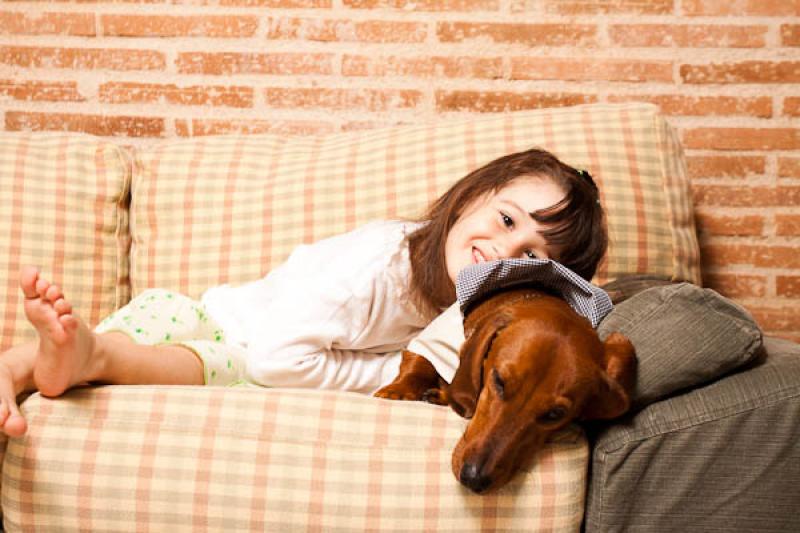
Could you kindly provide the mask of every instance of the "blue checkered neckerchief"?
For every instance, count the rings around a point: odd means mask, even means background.
[[[524,285],[530,285],[554,292],[565,300],[576,312],[590,321],[594,329],[612,309],[611,299],[604,290],[588,282],[566,267],[555,261],[548,259],[504,259],[475,264],[464,268],[458,275],[456,286],[457,297],[462,313],[473,303],[479,301],[494,291]]]

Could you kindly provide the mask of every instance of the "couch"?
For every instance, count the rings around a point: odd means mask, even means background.
[[[163,287],[197,297],[209,285],[253,280],[281,262],[294,247],[377,219],[418,216],[427,203],[468,171],[505,153],[539,145],[595,175],[609,216],[610,250],[594,281],[607,287],[618,305],[599,327],[600,336],[622,330],[636,345],[640,365],[632,411],[618,421],[573,425],[558,434],[507,486],[486,495],[474,495],[457,483],[450,470],[450,452],[467,423],[446,407],[391,401],[345,392],[247,387],[81,386],[54,400],[34,392],[21,403],[30,428],[24,437],[2,440],[1,506],[6,530],[164,531],[310,530],[321,531],[399,530],[619,531],[800,531],[800,345],[764,336],[744,308],[703,287],[690,193],[681,147],[673,130],[653,105],[633,103],[530,111],[377,130],[302,137],[262,135],[168,139],[136,147],[86,135],[66,133],[1,133],[0,155],[0,277],[1,349],[34,337],[23,316],[17,277],[20,266],[33,263],[62,285],[81,315],[92,325],[149,287]]]

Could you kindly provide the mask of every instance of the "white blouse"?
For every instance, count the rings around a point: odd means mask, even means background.
[[[417,309],[410,299],[410,268],[407,235],[419,227],[416,223],[392,221],[371,223],[350,232],[297,248],[283,264],[261,279],[239,286],[222,285],[207,290],[201,298],[210,315],[223,329],[229,342],[242,346],[246,349],[248,380],[265,386],[302,387],[346,390],[371,393],[394,379],[399,368],[400,352],[429,322]]]

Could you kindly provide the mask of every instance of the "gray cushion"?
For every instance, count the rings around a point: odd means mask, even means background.
[[[685,394],[653,404],[616,424],[604,425],[593,439],[591,475],[587,501],[585,533],[637,532],[641,533],[728,532],[754,531],[795,533],[800,531],[800,515],[797,511],[800,492],[800,344],[767,337],[765,344],[766,357],[748,368]]]
[[[762,333],[750,315],[741,307],[710,289],[704,289],[688,283],[682,283],[654,287],[640,292],[616,306],[599,326],[598,332],[603,339],[616,330],[626,335],[635,347],[639,364],[633,401],[634,407],[641,407],[679,391],[707,383],[749,362],[759,355],[762,344]]]

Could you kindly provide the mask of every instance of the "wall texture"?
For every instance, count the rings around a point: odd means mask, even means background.
[[[679,130],[687,153],[701,235],[705,283],[744,304],[768,332],[800,341],[800,36],[800,0],[117,0],[6,2],[0,3],[0,117],[4,130],[69,130],[121,138],[134,145],[160,138],[234,132],[287,132],[304,134],[367,128],[447,117],[584,103],[641,100],[658,103]]]

